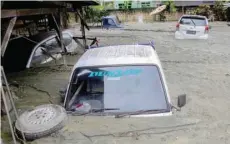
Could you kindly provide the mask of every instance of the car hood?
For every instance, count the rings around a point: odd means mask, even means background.
[[[36,139],[36,143],[50,143],[48,144],[57,143],[88,143],[111,143],[120,141],[120,143],[126,143],[133,139],[142,139],[142,137],[151,136],[151,135],[156,136],[160,136],[169,133],[183,132],[191,127],[196,125],[200,120],[194,119],[189,119],[179,118],[174,116],[162,117],[138,118],[118,118],[98,116],[99,117],[91,116],[69,116],[68,121],[66,125],[62,130],[55,134],[51,136],[37,140]]]

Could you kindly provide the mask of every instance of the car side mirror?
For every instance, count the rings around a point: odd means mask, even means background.
[[[186,104],[186,94],[181,94],[183,95],[179,95],[178,98],[177,107],[181,108],[182,107]]]
[[[59,94],[61,98],[61,102],[64,102],[65,96],[67,91],[67,87],[65,88],[63,88],[59,90]]]

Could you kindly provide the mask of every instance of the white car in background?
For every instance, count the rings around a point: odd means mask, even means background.
[[[198,15],[183,15],[179,20],[176,26],[175,38],[178,39],[208,39],[208,35],[209,31],[210,28],[208,24],[208,20],[207,17]]]

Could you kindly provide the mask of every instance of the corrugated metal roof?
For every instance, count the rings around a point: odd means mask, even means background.
[[[30,9],[47,8],[67,8],[67,5],[70,4],[74,5],[76,7],[86,6],[93,5],[99,5],[99,3],[98,2],[93,0],[81,1],[42,1],[36,0],[34,1],[4,1],[2,7],[2,9]]]

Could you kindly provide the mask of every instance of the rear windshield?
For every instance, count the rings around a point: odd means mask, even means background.
[[[182,17],[180,21],[180,24],[184,25],[188,25],[195,26],[193,25],[198,26],[203,26],[207,25],[206,20],[205,18],[193,17]]]
[[[76,97],[74,105],[80,103],[78,102],[93,100],[97,100],[101,104],[102,108],[118,108],[119,110],[115,112],[127,112],[139,110],[145,110],[152,109],[156,110],[161,109],[166,109],[168,108],[166,95],[159,70],[156,66],[125,66],[121,67],[109,67],[89,68],[79,69],[74,73],[70,88],[68,94],[70,100],[82,83],[83,85]]]

